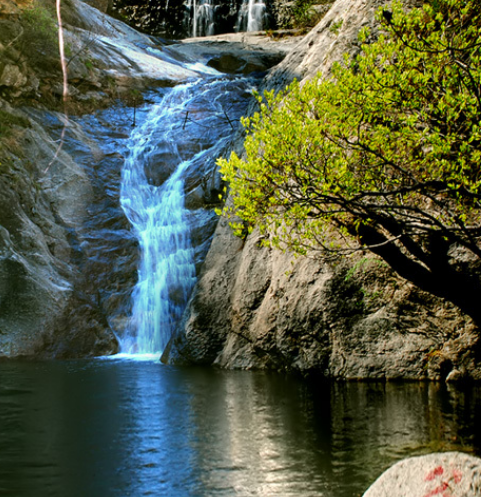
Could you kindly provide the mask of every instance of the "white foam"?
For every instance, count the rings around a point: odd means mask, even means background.
[[[97,357],[97,359],[104,360],[117,361],[115,360],[122,361],[148,362],[160,362],[160,354],[145,353],[141,354],[120,353],[114,355]]]

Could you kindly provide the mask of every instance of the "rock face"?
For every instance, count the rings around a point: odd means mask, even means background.
[[[245,243],[233,236],[225,221],[221,219],[183,325],[185,332],[178,335],[170,356],[171,362],[213,364],[228,368],[264,368],[318,373],[331,378],[362,379],[444,379],[454,371],[459,371],[458,380],[469,375],[479,377],[472,352],[477,340],[475,330],[467,318],[461,317],[454,307],[420,291],[394,274],[383,262],[373,257],[358,257],[339,262],[336,266],[306,258],[294,258],[289,255],[259,247],[260,235],[252,234]]]
[[[108,354],[117,351],[117,342],[96,302],[83,291],[86,281],[80,267],[74,263],[75,250],[73,241],[88,214],[88,206],[92,199],[92,188],[85,174],[69,155],[60,151],[56,160],[50,165],[57,149],[39,125],[3,103],[0,107],[3,119],[8,116],[17,123],[9,129],[8,137],[4,137],[0,163],[0,357],[74,357]],[[35,162],[28,160],[29,156],[35,158]]]
[[[457,380],[467,377],[480,378],[478,333],[472,322],[451,305],[423,292],[395,275],[383,262],[368,254],[338,261],[333,265],[322,261],[292,256],[259,247],[260,235],[255,232],[244,241],[234,238],[225,220],[220,220],[199,281],[180,329],[165,360],[178,364],[191,363],[214,364],[229,368],[267,368],[319,373],[328,378],[361,379],[420,379],[424,378]],[[357,34],[362,27],[371,26],[375,29],[374,12],[384,2],[380,0],[337,0],[319,25],[296,46],[284,60],[269,73],[265,80],[265,88],[282,89],[295,78],[302,79],[311,77],[319,72],[328,75],[333,62],[340,59],[345,52],[355,53],[358,49]],[[242,151],[241,138],[237,144],[237,153]]]
[[[380,476],[366,492],[363,497],[429,497],[433,496],[450,497],[481,497],[481,459],[465,454],[457,452],[449,452],[447,453],[436,453],[424,456],[410,458],[397,463]]]
[[[264,37],[256,36],[256,43],[238,39],[232,44],[222,40],[194,40],[177,45],[162,45],[78,0],[64,0],[62,4],[69,58],[69,119],[63,111],[61,77],[54,38],[41,39],[45,47],[35,40],[36,29],[29,16],[53,22],[50,11],[23,12],[14,2],[0,11],[0,357],[78,357],[111,354],[118,350],[116,335],[124,331],[130,311],[130,296],[137,279],[138,246],[119,203],[121,168],[128,151],[126,144],[132,128],[132,118],[146,88],[172,86],[199,77],[198,61],[223,69],[228,58],[232,74],[244,74],[254,71],[263,72],[285,56],[287,44],[276,45]],[[186,189],[190,220],[194,226],[203,225],[192,236],[196,243],[195,252],[197,266],[204,259],[215,224],[213,212],[204,208],[218,202],[219,178],[213,173],[214,164],[206,163],[186,177]],[[178,156],[168,158],[160,148],[146,171],[153,184],[161,183],[178,162]],[[239,114],[250,97],[245,82],[235,101],[229,103],[228,112]],[[197,151],[203,140],[193,139],[183,154]],[[100,112],[89,113],[100,106],[113,106]],[[34,43],[26,50],[27,41]]]
[[[80,0],[64,0],[62,13],[68,70],[70,105],[74,112],[90,103],[93,108],[110,103],[115,98],[123,97],[128,100],[147,88],[175,85],[199,76],[197,70],[180,66],[163,46],[119,21],[109,17]],[[53,2],[49,9],[37,10],[26,9],[18,16],[0,16],[0,96],[10,101],[24,99],[42,100],[51,107],[61,102],[62,90],[55,17],[51,10]],[[40,20],[47,25],[39,24]]]

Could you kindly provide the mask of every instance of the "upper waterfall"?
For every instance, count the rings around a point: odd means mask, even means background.
[[[236,25],[236,31],[248,31],[246,32],[255,31],[259,31],[266,28],[268,23],[266,8],[266,4],[261,0],[244,0],[240,8]]]
[[[215,34],[215,24],[213,0],[187,0],[186,5],[186,22],[189,32],[192,37],[203,36],[207,36]]]
[[[262,0],[230,0],[226,2],[222,0],[185,0],[184,5],[184,28],[188,36],[196,37],[201,36],[208,36],[220,33],[230,32],[259,31],[269,28],[269,17],[267,13],[267,3]]]

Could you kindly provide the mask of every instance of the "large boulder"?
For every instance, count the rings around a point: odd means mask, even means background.
[[[363,497],[481,497],[481,459],[460,452],[449,452],[445,453],[436,453],[402,460],[390,468],[379,477],[365,493]]]
[[[176,364],[189,363],[215,364],[225,368],[293,370],[304,372],[316,371],[327,377],[353,379],[445,379],[454,371],[459,373],[457,379],[478,375],[472,353],[477,337],[473,325],[451,305],[422,292],[396,275],[385,263],[374,257],[354,256],[335,265],[318,260],[293,256],[261,247],[262,236],[255,232],[244,241],[234,237],[225,219],[220,221],[181,329],[175,340],[169,359]]]
[[[294,36],[276,40],[261,31],[252,33],[234,33],[205,37],[189,38],[169,47],[172,53],[182,55],[190,60],[203,63],[216,70],[230,74],[249,74],[255,72],[264,72],[281,62],[301,38]]]

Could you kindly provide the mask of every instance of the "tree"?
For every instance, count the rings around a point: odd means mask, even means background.
[[[331,78],[323,80],[318,77],[301,85],[296,82],[278,95],[268,91],[263,97],[258,96],[260,111],[242,122],[247,131],[244,159],[233,153],[229,160],[219,159],[222,175],[228,183],[232,200],[224,208],[224,214],[241,219],[231,222],[238,235],[246,227],[259,226],[267,244],[303,254],[340,255],[357,250],[369,250],[379,255],[401,275],[426,291],[451,301],[481,325],[481,280],[453,257],[453,250],[461,248],[481,263],[481,169],[481,3],[476,0],[433,0],[428,4],[406,12],[398,1],[376,13],[382,29],[376,41],[367,44],[370,34],[365,30],[361,32],[362,51],[358,56],[335,66]]]

